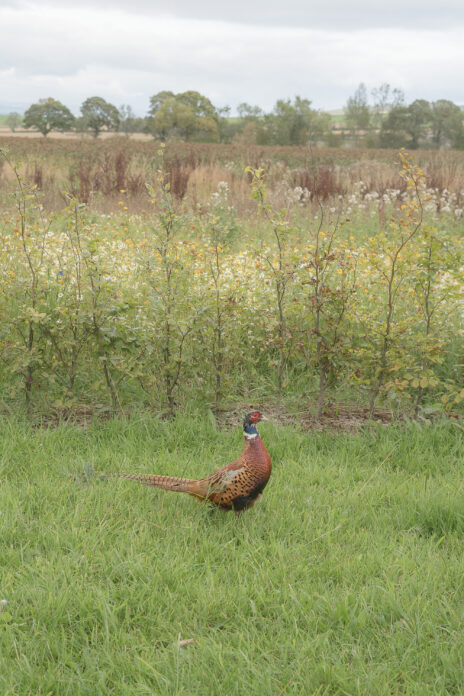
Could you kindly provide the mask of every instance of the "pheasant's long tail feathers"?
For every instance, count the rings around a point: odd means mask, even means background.
[[[133,480],[144,485],[151,486],[166,490],[177,492],[196,493],[197,481],[192,479],[180,478],[168,476],[145,474],[118,474],[117,477]]]

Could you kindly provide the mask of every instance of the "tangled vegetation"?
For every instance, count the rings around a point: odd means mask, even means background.
[[[265,166],[249,166],[240,181],[247,190],[247,212],[237,209],[228,181],[220,181],[206,199],[176,192],[164,149],[160,149],[154,165],[143,210],[131,211],[131,196],[121,180],[116,213],[103,214],[81,200],[79,192],[70,188],[61,194],[68,204],[58,213],[45,208],[46,186],[29,183],[21,168],[5,150],[14,206],[1,221],[0,368],[0,395],[5,408],[24,402],[28,409],[69,413],[81,406],[122,411],[135,404],[171,414],[192,401],[207,404],[216,412],[239,400],[263,400],[312,405],[319,419],[334,399],[366,404],[371,418],[380,403],[418,415],[454,409],[464,398],[462,361],[463,247],[460,234],[463,192],[432,188],[422,170],[407,153],[401,152],[397,187],[374,192],[360,180],[347,191],[323,194],[317,174],[310,170],[297,186],[289,178],[273,182]]]

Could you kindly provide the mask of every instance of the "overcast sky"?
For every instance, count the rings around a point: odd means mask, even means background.
[[[361,81],[370,89],[386,82],[404,90],[408,102],[420,97],[431,100],[445,98],[464,105],[464,0],[389,0],[379,6],[371,0],[174,0],[72,0],[0,0],[0,114],[15,110],[22,113],[33,101],[50,96],[64,102],[76,115],[84,98],[99,95],[116,105],[130,104],[137,115],[146,115],[150,96],[162,90],[196,90],[209,97],[215,106],[235,106],[244,101],[270,111],[278,98],[301,96],[310,99],[316,109],[342,108]]]

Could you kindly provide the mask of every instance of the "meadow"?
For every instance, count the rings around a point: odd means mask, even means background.
[[[279,188],[306,187],[323,200],[340,195],[350,195],[362,181],[367,193],[382,193],[404,187],[399,172],[398,156],[396,151],[356,148],[298,147],[185,143],[166,143],[163,164],[172,192],[177,199],[187,199],[188,204],[208,206],[219,182],[224,181],[229,185],[231,202],[240,217],[251,212],[248,181],[244,174],[245,166],[264,167],[269,187],[273,190],[276,203],[284,205],[286,201]],[[41,191],[41,201],[47,210],[60,211],[67,202],[63,192],[67,191],[99,213],[114,213],[118,210],[119,190],[125,188],[132,213],[142,214],[147,208],[146,183],[152,181],[159,165],[158,158],[159,143],[122,136],[95,139],[75,136],[71,139],[51,139],[0,135],[0,146],[8,151],[13,162],[21,163],[24,177]],[[415,162],[427,173],[428,186],[440,193],[455,193],[461,202],[464,186],[464,153],[460,151],[419,150],[414,153]],[[0,159],[0,182],[2,191],[6,192],[14,179],[9,167]]]
[[[0,195],[0,692],[6,696],[52,694],[249,695],[453,695],[463,693],[462,564],[464,517],[462,481],[463,439],[463,255],[464,159],[461,153],[348,151],[154,144],[124,140],[66,142],[13,138],[1,143]],[[128,471],[201,478],[241,453],[243,413],[259,406],[271,420],[259,427],[274,464],[262,502],[241,516],[213,512],[190,498],[99,475]]]
[[[97,473],[139,471],[201,476],[229,460],[242,446],[241,427],[218,431],[209,418],[186,415],[170,421],[144,416],[81,428],[62,425],[54,429],[39,429],[17,419],[0,423],[0,558],[0,649],[0,690],[5,696],[59,694],[137,695],[224,694],[228,696],[302,694],[430,696],[462,694],[464,665],[462,560],[464,523],[462,468],[464,448],[462,427],[449,421],[363,429],[356,434],[304,433],[297,427],[266,423],[259,428],[274,461],[273,474],[260,504],[240,517],[209,510],[189,497],[150,489],[128,481],[100,480]]]

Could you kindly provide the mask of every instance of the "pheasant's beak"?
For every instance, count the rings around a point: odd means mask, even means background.
[[[265,417],[267,416],[261,415],[261,420],[265,421],[269,421],[269,418]]]

